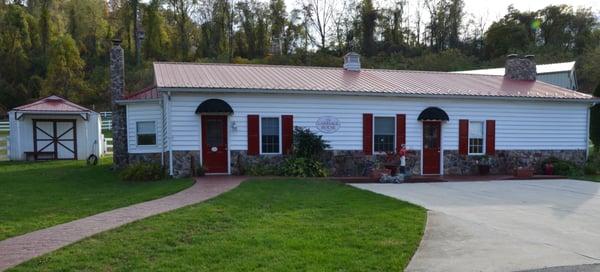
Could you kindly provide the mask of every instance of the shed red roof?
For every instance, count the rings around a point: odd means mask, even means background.
[[[214,89],[238,89],[246,91],[261,90],[299,91],[361,93],[437,96],[471,96],[539,98],[554,99],[594,99],[590,95],[566,89],[539,81],[516,81],[506,79],[502,76],[480,75],[439,72],[372,69],[363,69],[359,72],[347,71],[341,68],[259,65],[180,63],[164,63],[158,62],[153,64],[157,88],[191,88]]]
[[[92,111],[82,106],[76,104],[58,96],[53,95],[46,98],[41,99],[35,102],[14,108],[13,110],[20,111],[27,111],[50,112],[71,112],[75,113],[82,112],[90,112]]]

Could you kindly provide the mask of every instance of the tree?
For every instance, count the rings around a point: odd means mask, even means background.
[[[325,50],[327,47],[327,38],[329,34],[334,13],[335,9],[335,0],[309,0],[304,4],[304,8],[308,11],[306,15],[309,20],[311,26],[317,33],[319,37],[319,45],[321,50]]]
[[[58,37],[53,40],[49,49],[48,73],[43,87],[43,96],[55,94],[77,102],[83,100],[91,92],[84,80],[84,72],[85,62],[81,59],[75,42],[68,33]]]
[[[362,40],[361,48],[363,53],[367,56],[373,56],[376,51],[375,36],[374,38],[376,25],[377,13],[373,6],[372,0],[364,0],[361,4],[360,11],[361,22]]]
[[[271,40],[276,39],[278,40],[282,37],[287,20],[286,17],[287,17],[286,8],[284,0],[271,0],[269,6],[269,16],[271,28]]]
[[[152,0],[145,9],[143,20],[143,26],[145,30],[145,38],[143,44],[144,55],[146,59],[161,60],[166,57],[166,48],[168,48],[168,35],[163,16],[161,15],[160,8],[160,0]]]
[[[190,52],[191,44],[190,37],[192,32],[191,29],[191,21],[189,15],[198,3],[196,0],[166,0],[173,13],[173,19],[175,26],[175,36],[177,41],[174,44],[175,51],[175,55],[179,60],[184,61],[188,59]]]

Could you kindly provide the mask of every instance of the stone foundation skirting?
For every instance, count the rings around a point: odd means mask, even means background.
[[[548,158],[553,157],[572,162],[578,165],[583,165],[586,160],[586,150],[497,150],[495,155],[486,156],[489,161],[491,174],[512,174],[514,169],[521,167],[526,167],[533,168],[537,174],[542,172],[542,161]],[[477,167],[478,161],[481,161],[484,156],[471,155],[467,156],[463,155],[459,155],[457,150],[444,150],[444,174],[449,175],[477,175],[478,171]]]
[[[533,167],[538,173],[542,170],[541,162],[545,159],[552,157],[573,162],[579,165],[584,165],[586,158],[586,150],[497,150],[495,155],[487,157],[490,162],[490,174],[512,174],[514,169],[520,167]],[[322,159],[331,176],[369,176],[374,169],[385,162],[386,155],[364,155],[360,150],[335,150],[326,152]],[[249,156],[245,150],[232,150],[230,163],[232,175],[247,175],[249,169],[255,165],[267,165],[278,167],[284,162],[286,155],[267,155]],[[443,150],[443,171],[445,175],[478,175],[477,164],[484,156],[468,155],[470,156],[459,155],[457,150]],[[173,151],[173,177],[187,177],[192,175],[192,169],[196,169],[201,166],[200,151]],[[421,150],[412,150],[407,152],[406,161],[407,168],[414,175],[419,175],[421,171]],[[160,163],[161,153],[151,153],[135,154],[129,153],[129,163],[142,161]],[[164,156],[166,166],[168,166],[169,155],[167,151]]]
[[[366,176],[370,175],[375,166],[385,162],[385,155],[364,155],[362,151],[352,150],[336,150],[326,152],[322,159],[328,169],[331,176]],[[265,165],[274,165],[277,167],[282,164],[285,159],[285,155],[268,155],[248,156],[246,150],[231,150],[231,171],[233,175],[242,175],[247,174],[247,170],[254,165],[258,164]],[[407,156],[406,163],[407,166],[413,174],[420,174],[420,152],[409,151]]]
[[[146,162],[157,163],[161,163],[161,153],[129,153],[128,156],[128,161],[131,165],[133,163]]]

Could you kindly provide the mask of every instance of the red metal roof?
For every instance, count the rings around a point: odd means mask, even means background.
[[[36,111],[41,112],[71,112],[75,113],[82,112],[91,112],[91,110],[76,104],[58,96],[53,95],[46,98],[38,100],[38,101],[28,104],[14,108],[14,110],[19,111],[25,111],[32,112]]]
[[[506,79],[502,76],[463,74],[440,72],[373,69],[363,69],[359,72],[347,71],[341,68],[259,65],[181,63],[164,63],[158,62],[154,64],[155,79],[158,88],[193,88],[216,89],[273,90],[313,91],[372,93],[408,95],[426,95],[473,96],[539,98],[560,99],[594,99],[591,95],[562,88],[539,81],[516,81]]]
[[[128,95],[123,99],[127,100],[140,100],[157,99],[160,97],[157,89],[156,85],[152,85],[144,88],[138,91]]]

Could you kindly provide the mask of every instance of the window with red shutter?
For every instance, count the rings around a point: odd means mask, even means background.
[[[258,155],[260,151],[259,147],[260,143],[259,136],[259,116],[257,115],[248,115],[247,117],[248,131],[248,149],[247,151],[248,155]]]
[[[291,115],[282,115],[282,149],[283,154],[290,154],[292,150],[293,142],[293,116]]]
[[[363,153],[366,155],[372,155],[373,135],[373,114],[368,113],[364,113],[363,116]]]
[[[486,154],[489,155],[494,155],[495,153],[495,120],[487,120],[486,123]]]
[[[459,145],[458,143],[459,150],[459,154],[462,155],[467,155],[468,153],[468,139],[469,125],[469,121],[465,119],[461,119],[460,121],[459,119]]]

